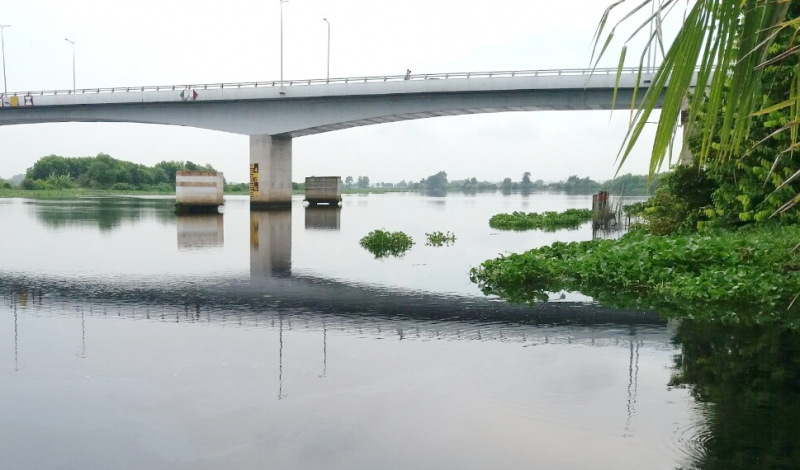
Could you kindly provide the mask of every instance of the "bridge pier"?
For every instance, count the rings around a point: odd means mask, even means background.
[[[292,187],[292,137],[284,135],[250,135],[250,209],[283,209],[291,207]]]

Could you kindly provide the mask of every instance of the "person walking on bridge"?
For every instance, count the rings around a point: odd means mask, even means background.
[[[409,69],[407,69],[404,80],[410,80],[411,72],[411,70]]]

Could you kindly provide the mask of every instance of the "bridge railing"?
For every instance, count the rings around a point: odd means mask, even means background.
[[[224,83],[150,86],[137,86],[59,90],[23,91],[13,92],[8,95],[29,95],[33,96],[56,95],[142,92],[157,91],[167,91],[254,88],[290,86],[304,86],[317,85],[408,81],[484,78],[567,76],[610,75],[617,74],[617,68],[590,69],[583,68],[574,69],[556,69],[532,70],[476,72],[437,73],[403,75],[389,75],[354,77],[313,79],[291,80],[283,80]],[[629,67],[622,70],[623,74],[639,74],[639,67]]]

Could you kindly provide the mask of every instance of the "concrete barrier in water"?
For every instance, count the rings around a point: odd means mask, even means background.
[[[323,204],[338,205],[342,199],[341,194],[342,182],[340,176],[331,176],[329,177],[307,177],[305,181],[306,200],[311,205]]]
[[[219,206],[223,204],[223,192],[224,180],[222,172],[177,171],[176,176],[176,212],[183,213],[200,213],[204,212],[217,213]]]

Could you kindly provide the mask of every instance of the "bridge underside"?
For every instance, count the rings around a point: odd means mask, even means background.
[[[425,118],[485,113],[534,111],[612,110],[613,89],[557,89],[552,90],[521,90],[494,92],[426,93],[373,96],[347,96],[236,101],[163,103],[157,102],[117,104],[42,106],[10,109],[0,112],[0,125],[10,125],[63,122],[114,122],[177,125],[248,135],[283,135],[297,137],[361,126]],[[620,89],[616,101],[626,108],[632,97],[632,90]]]

